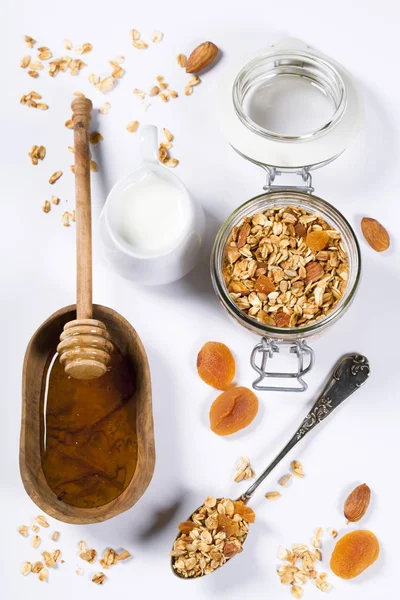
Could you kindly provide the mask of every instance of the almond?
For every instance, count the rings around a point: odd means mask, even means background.
[[[246,244],[247,238],[250,233],[251,228],[249,223],[245,222],[241,227],[239,231],[238,239],[237,243],[237,247],[240,248],[244,246]]]
[[[218,52],[218,46],[209,41],[203,43],[196,47],[190,55],[187,61],[186,68],[186,72],[192,74],[199,73],[212,63],[217,56]]]
[[[324,273],[324,269],[320,263],[318,262],[311,262],[306,265],[305,270],[306,268],[306,280],[305,278],[306,283],[312,283],[317,281],[322,277]]]
[[[390,245],[390,239],[389,235],[387,231],[377,220],[370,218],[364,217],[361,221],[361,227],[363,234],[365,238],[368,243],[375,251],[380,252],[384,251],[388,249]]]
[[[356,487],[350,494],[346,500],[344,506],[344,514],[347,520],[351,522],[357,522],[363,517],[366,512],[370,502],[371,492],[369,486],[364,483]]]

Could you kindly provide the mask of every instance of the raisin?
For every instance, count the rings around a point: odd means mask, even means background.
[[[249,523],[254,523],[255,521],[255,512],[249,507],[244,504],[243,501],[235,501],[234,503],[234,507],[235,513],[241,515],[243,519]]]
[[[211,406],[210,411],[210,426],[212,431],[217,434],[223,436],[232,434],[248,426],[253,420],[257,414],[258,410],[258,398],[251,390],[245,387],[234,387],[224,392],[218,396]]]
[[[297,223],[294,227],[295,235],[298,237],[305,237],[307,233],[306,227],[301,223]]]
[[[207,342],[200,351],[197,358],[197,366],[198,374],[204,382],[218,389],[223,390],[227,388],[232,381],[235,374],[235,362],[232,354],[228,347],[222,343],[216,342]]]
[[[254,286],[254,291],[261,293],[263,293],[267,295],[272,292],[275,291],[275,286],[273,282],[269,277],[264,275],[260,275],[257,279]]]
[[[376,537],[371,531],[365,530],[355,530],[343,536],[336,544],[331,557],[330,563],[330,567],[334,574],[343,579],[352,579],[360,574],[377,560],[380,550],[378,541]]]
[[[325,249],[329,242],[330,238],[328,234],[324,231],[313,231],[308,233],[306,239],[305,244],[306,242],[307,247],[314,251],[319,251]]]
[[[192,521],[185,521],[180,523],[179,522],[178,528],[182,533],[187,534],[191,532],[196,526],[194,522]]]

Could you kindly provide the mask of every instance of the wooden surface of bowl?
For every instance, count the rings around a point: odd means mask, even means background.
[[[43,380],[43,375],[50,352],[56,348],[60,334],[65,324],[75,318],[77,306],[71,305],[61,309],[49,317],[32,336],[26,351],[23,368],[21,430],[20,443],[20,471],[25,490],[34,502],[48,515],[61,521],[76,524],[96,523],[109,519],[131,508],[140,498],[148,486],[153,475],[155,463],[155,452],[152,407],[150,373],[145,350],[135,330],[121,315],[111,309],[98,305],[93,305],[93,318],[101,320],[105,325],[115,343],[124,355],[131,361],[137,384],[135,392],[138,453],[136,469],[128,487],[114,500],[102,506],[94,508],[78,508],[59,500],[49,486],[44,476],[41,463],[41,419],[40,408]]]

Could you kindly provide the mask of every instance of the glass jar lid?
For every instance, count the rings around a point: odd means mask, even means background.
[[[342,66],[318,52],[309,48],[300,40],[289,38],[281,41],[243,66],[240,70],[230,74],[220,87],[218,93],[218,119],[223,132],[231,144],[241,155],[258,164],[283,169],[314,168],[334,159],[348,147],[359,131],[362,119],[362,107],[358,91],[352,78]]]

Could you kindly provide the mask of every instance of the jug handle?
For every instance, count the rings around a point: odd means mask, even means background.
[[[147,163],[158,163],[158,131],[156,126],[152,125],[146,125],[141,128],[140,145],[142,162]]]

